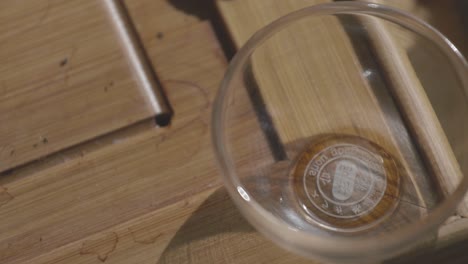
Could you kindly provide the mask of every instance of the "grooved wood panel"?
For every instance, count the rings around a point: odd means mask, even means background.
[[[52,157],[13,171],[0,178],[0,263],[126,263],[244,263],[264,259],[276,263],[287,263],[301,258],[286,253],[258,234],[244,221],[222,187],[213,156],[208,128],[213,98],[224,73],[226,61],[208,22],[200,23],[187,15],[165,6],[164,12],[172,12],[176,25],[170,26],[165,17],[156,15],[165,1],[147,1],[147,4],[135,1],[129,5],[149,55],[163,84],[174,109],[174,120],[168,128],[154,128],[145,123],[105,136]],[[256,118],[246,118],[239,115],[238,137],[246,136],[252,127],[258,126]],[[245,112],[253,111],[244,95]],[[161,18],[146,25],[146,16]],[[158,27],[165,21],[165,30]],[[265,141],[258,146],[268,147]]]
[[[78,261],[105,260],[109,255],[100,252],[114,251],[112,244],[118,239],[112,232],[104,239],[110,243],[109,247],[99,242],[87,242],[86,237],[182,200],[200,192],[220,186],[209,144],[207,123],[212,96],[222,75],[226,62],[220,59],[215,52],[219,49],[207,23],[166,34],[164,39],[148,45],[148,52],[155,61],[160,61],[160,72],[164,82],[168,88],[168,95],[174,106],[176,114],[173,124],[167,129],[149,129],[130,138],[117,140],[114,144],[41,171],[20,179],[3,185],[0,229],[2,250],[0,256],[1,263],[21,263],[78,240],[84,240],[75,253],[84,256]],[[191,67],[192,63],[203,62],[206,67],[200,68]],[[204,36],[198,41],[185,41],[199,35]],[[201,52],[192,55],[189,46]],[[70,263],[67,259],[62,263]]]
[[[118,37],[114,32],[112,23],[99,1],[89,0],[78,1],[56,0],[44,1],[6,0],[0,2],[0,82],[0,172],[65,148],[152,116],[154,112],[150,104],[146,102],[147,95],[140,89],[124,56],[126,51],[121,48]]]

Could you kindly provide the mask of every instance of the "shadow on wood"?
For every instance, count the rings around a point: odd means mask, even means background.
[[[452,244],[448,246],[438,249],[433,248],[429,248],[406,254],[387,261],[383,263],[387,264],[400,264],[423,263],[438,263],[457,264],[468,263],[468,256],[465,252],[468,245],[468,241],[466,240],[456,244]]]
[[[201,0],[197,1],[187,0],[169,0],[168,2],[177,9],[183,12],[194,16],[201,20],[209,20],[214,29],[217,38],[220,43],[223,50],[225,56],[229,60],[234,56],[235,50],[232,40],[229,35],[224,22],[216,8],[214,0]]]
[[[260,237],[242,216],[231,200],[227,192],[224,188],[220,188],[211,195],[194,213],[183,225],[175,235],[164,251],[158,262],[159,264],[166,263],[210,263],[215,260],[223,262],[223,259],[229,258],[229,251],[239,251],[239,247],[243,247],[243,241],[252,241],[252,237]],[[254,233],[254,236],[248,235],[244,233]]]

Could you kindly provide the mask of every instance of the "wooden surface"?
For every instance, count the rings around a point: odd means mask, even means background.
[[[174,118],[170,127],[158,129],[150,119],[94,139],[67,150],[54,153],[46,158],[3,173],[0,180],[0,263],[222,263],[252,263],[261,260],[270,263],[300,263],[301,258],[284,252],[262,237],[249,226],[234,207],[223,188],[214,162],[208,130],[212,101],[226,66],[226,60],[209,23],[175,9],[169,2],[140,0],[127,2],[146,49],[166,90],[174,111]],[[254,125],[256,120],[242,120],[252,124],[240,125],[240,129]],[[35,2],[25,2],[26,6]],[[77,86],[81,90],[87,87]]]
[[[174,110],[174,118],[171,126],[165,128],[155,127],[152,117],[154,113],[145,101],[146,95],[139,88],[117,38],[97,1],[58,1],[7,0],[0,3],[0,40],[0,58],[8,63],[0,65],[0,111],[0,172],[0,240],[0,263],[219,263],[314,263],[282,250],[256,232],[242,217],[224,190],[214,162],[209,133],[211,104],[226,67],[226,60],[210,23],[200,21],[205,8],[182,1],[168,0],[126,0],[130,14]],[[238,112],[239,123],[236,132],[241,136],[250,132],[244,128],[258,125],[255,119],[242,119],[244,112]],[[457,221],[457,228],[443,231],[454,235],[465,224]],[[258,136],[262,147],[267,147],[265,139]],[[254,111],[248,103],[243,111]],[[8,157],[15,146],[16,157]],[[246,38],[253,32],[242,31]],[[239,12],[237,19],[246,18]],[[240,153],[249,159],[248,153]],[[46,155],[38,161],[30,161]]]
[[[119,128],[123,127],[152,116],[155,109],[146,101],[147,95],[139,88],[138,80],[134,79],[132,71],[125,59],[125,51],[121,47],[112,25],[99,2],[90,0],[72,2],[64,0],[45,1],[7,0],[0,3],[0,97],[0,171],[6,170]]]

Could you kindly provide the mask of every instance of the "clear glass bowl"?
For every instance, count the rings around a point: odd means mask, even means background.
[[[467,63],[455,47],[440,33],[424,22],[407,13],[381,5],[358,2],[339,2],[308,7],[280,18],[254,34],[239,51],[230,64],[214,104],[212,135],[225,186],[241,212],[256,229],[281,246],[304,256],[329,261],[372,261],[387,258],[416,246],[428,245],[434,241],[438,227],[461,205],[457,212],[463,215],[466,210],[462,201],[468,186],[467,172],[468,168],[467,97],[468,82]]]

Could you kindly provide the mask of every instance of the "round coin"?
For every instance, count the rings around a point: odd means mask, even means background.
[[[311,143],[300,156],[293,171],[293,185],[302,208],[312,221],[334,230],[360,230],[370,227],[379,222],[392,212],[398,202],[399,188],[399,170],[396,160],[381,147],[374,143],[361,137],[346,135],[325,136]]]

